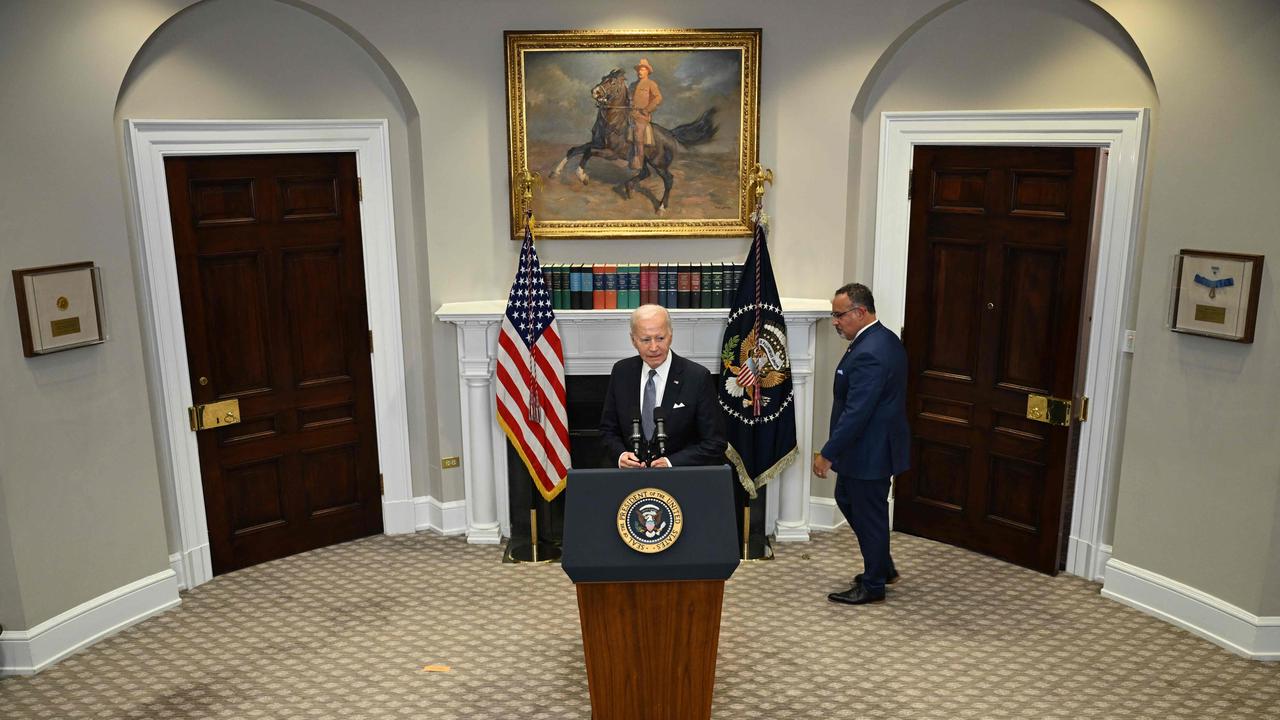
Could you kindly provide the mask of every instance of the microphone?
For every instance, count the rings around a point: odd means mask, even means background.
[[[655,437],[657,448],[655,458],[665,457],[667,453],[666,446],[668,437],[665,428],[665,421],[664,412],[660,409],[655,409],[654,413],[655,427]]]
[[[634,417],[631,423],[631,433],[629,438],[632,452],[637,458],[642,458],[642,440],[641,421],[639,417]]]

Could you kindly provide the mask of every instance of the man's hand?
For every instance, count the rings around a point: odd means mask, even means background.
[[[813,474],[821,478],[826,478],[827,472],[831,466],[831,461],[820,454],[817,454],[814,459],[812,467]]]
[[[667,457],[662,457],[655,460],[649,464],[649,467],[656,468],[661,468],[663,467],[668,468],[672,466]]]
[[[629,451],[623,453],[619,456],[618,465],[619,469],[634,468],[642,468],[646,465],[633,453]]]

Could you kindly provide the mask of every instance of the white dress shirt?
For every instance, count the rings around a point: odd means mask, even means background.
[[[654,368],[657,372],[654,378],[656,392],[654,409],[656,413],[661,406],[672,363],[672,353],[668,351],[666,358],[658,367]],[[640,377],[640,392],[639,397],[643,406],[644,391],[649,379],[650,367],[642,361]],[[618,459],[619,467],[622,455],[631,451],[625,451]]]
[[[654,379],[656,391],[655,410],[661,407],[664,395],[665,388],[672,364],[672,355],[669,350],[663,363],[656,368],[657,373]],[[643,403],[644,391],[648,381],[650,368],[642,360],[639,384],[641,403]]]

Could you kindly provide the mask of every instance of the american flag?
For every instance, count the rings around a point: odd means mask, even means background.
[[[497,385],[497,411],[499,423],[523,461],[543,497],[550,501],[563,490],[570,461],[565,393],[563,351],[549,293],[534,246],[530,224],[526,223],[519,264],[510,293],[498,340]]]

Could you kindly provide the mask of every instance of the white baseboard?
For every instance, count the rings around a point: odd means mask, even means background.
[[[1107,565],[1111,561],[1113,552],[1113,546],[1109,545],[1099,545],[1094,556],[1091,580],[1098,582],[1104,582]]]
[[[442,502],[430,496],[414,498],[415,530],[419,531],[428,530],[445,535],[459,535],[466,532],[466,507],[465,500]]]
[[[1175,625],[1244,657],[1256,660],[1280,661],[1280,616],[1258,617],[1227,602],[1174,580],[1112,558],[1106,563],[1105,580],[1102,595]]]
[[[76,651],[179,604],[177,576],[173,570],[165,570],[104,594],[71,609],[28,630],[0,632],[0,676],[34,674]]]
[[[176,553],[169,556],[169,564],[172,571],[174,572],[177,586],[179,590],[190,589],[185,576],[185,568],[181,553]]]
[[[415,499],[397,500],[389,500],[383,499],[382,504],[384,534],[390,535],[397,534],[410,534],[415,532]]]
[[[846,524],[845,520],[834,499],[824,497],[812,496],[810,500],[809,515],[810,520],[809,525],[810,530],[825,531],[832,531]]]
[[[1068,537],[1068,561],[1067,572],[1094,582],[1103,582],[1106,570],[1106,566],[1112,555],[1112,546],[1104,544],[1093,545],[1086,540],[1073,535]]]

